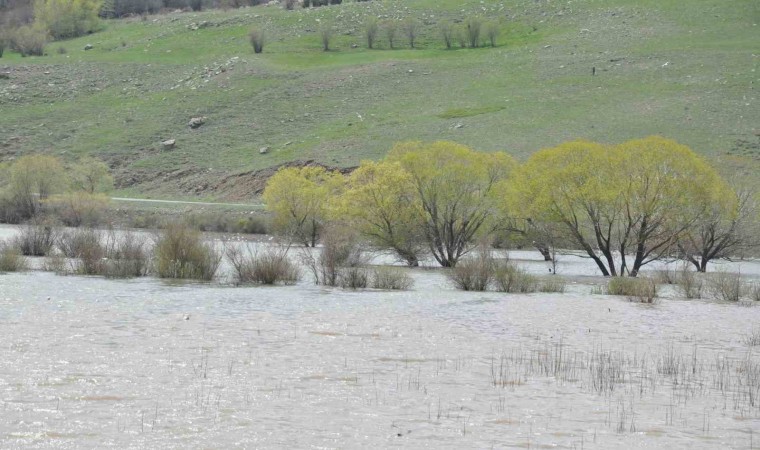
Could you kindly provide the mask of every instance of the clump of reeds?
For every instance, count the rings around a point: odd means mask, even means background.
[[[221,262],[222,254],[212,244],[203,242],[200,232],[179,223],[170,223],[156,237],[154,252],[156,274],[162,278],[209,280],[213,278]]]

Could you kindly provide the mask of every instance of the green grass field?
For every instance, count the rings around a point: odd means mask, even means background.
[[[760,3],[755,0],[580,0],[569,2],[542,0],[487,1],[379,0],[288,12],[276,7],[161,15],[105,23],[104,31],[78,39],[48,44],[48,56],[24,58],[7,52],[0,60],[0,72],[10,72],[9,79],[0,79],[0,156],[3,160],[33,152],[50,152],[70,159],[86,153],[101,157],[114,167],[121,195],[175,198],[227,199],[213,185],[226,175],[259,169],[295,159],[314,159],[331,165],[348,166],[369,158],[381,158],[397,140],[454,140],[481,150],[506,150],[520,159],[543,147],[580,137],[611,143],[658,133],[679,140],[708,157],[727,159],[731,170],[753,171],[760,156],[760,105],[757,90],[760,85]],[[440,22],[476,16],[500,21],[501,31],[496,48],[445,50],[439,35]],[[370,16],[382,20],[415,17],[422,23],[417,49],[409,49],[403,36],[397,36],[397,49],[390,50],[381,32],[380,49],[366,50],[362,25]],[[246,36],[252,27],[264,29],[268,40],[262,54],[254,54]],[[333,51],[321,52],[319,30],[326,25],[334,29]],[[193,116],[205,116],[208,122],[194,131],[186,125]],[[175,150],[161,151],[161,140],[177,139]],[[258,154],[261,147],[270,147],[268,154]]]

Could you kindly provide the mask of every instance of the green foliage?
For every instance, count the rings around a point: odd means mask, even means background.
[[[528,293],[535,292],[538,285],[538,281],[535,276],[531,275],[524,270],[509,260],[496,262],[494,266],[494,281],[497,291],[508,293]]]
[[[610,147],[586,141],[571,142],[537,152],[520,169],[510,184],[502,186],[508,208],[523,216],[547,222],[562,223],[578,248],[583,249],[595,262],[603,275],[637,275],[641,267],[668,254],[679,238],[705,210],[710,202],[722,191],[723,181],[706,162],[687,147],[660,137],[649,137]],[[633,261],[628,261],[628,255],[633,255]]]
[[[36,0],[34,6],[35,24],[44,29],[56,40],[73,38],[96,31],[100,25],[99,13],[102,5],[102,0]]]
[[[444,267],[453,267],[463,255],[467,253],[478,234],[493,226],[493,210],[498,201],[495,187],[506,180],[515,164],[511,157],[503,153],[478,153],[465,146],[456,143],[439,141],[431,143],[409,142],[396,145],[388,156],[388,162],[398,162],[411,177],[414,193],[422,211],[421,222],[424,235],[434,258]]]
[[[293,238],[305,245],[315,246],[318,240],[320,231],[326,220],[328,213],[328,199],[338,195],[342,188],[343,178],[341,174],[328,171],[322,167],[316,166],[310,166],[301,168],[283,168],[270,178],[262,196],[268,210],[273,213],[273,231]]]
[[[46,155],[28,155],[20,158],[9,168],[10,176],[10,181],[8,189],[9,198],[15,209],[18,216],[22,219],[31,218],[40,211],[42,203],[54,194],[63,191],[66,184],[66,180],[64,168],[59,159]]]
[[[88,194],[105,193],[109,192],[113,189],[114,183],[113,177],[110,173],[109,167],[105,163],[98,159],[91,157],[83,157],[73,166],[71,175],[72,187],[76,190],[82,191]]]
[[[17,28],[10,33],[8,38],[11,48],[21,54],[21,56],[42,56],[48,39],[48,35],[46,30],[36,25],[25,25]]]
[[[374,246],[381,249],[389,249],[410,266],[417,266],[424,246],[424,235],[421,222],[423,215],[422,207],[416,195],[412,178],[398,162],[372,162],[366,161],[347,178],[344,193],[338,200],[333,212],[333,217],[353,224],[358,231]]]

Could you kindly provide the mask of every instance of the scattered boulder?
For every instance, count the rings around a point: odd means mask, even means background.
[[[86,51],[90,50],[94,48],[92,44],[87,44],[84,46],[84,50]]]
[[[266,147],[260,147],[259,152],[261,154],[267,154],[269,151],[269,147],[264,146]]]
[[[188,123],[188,126],[193,129],[197,129],[198,128],[204,124],[206,120],[206,117],[194,117],[193,119],[192,117]]]
[[[174,139],[169,139],[162,142],[162,146],[164,150],[170,150],[174,148],[176,143],[176,140]]]

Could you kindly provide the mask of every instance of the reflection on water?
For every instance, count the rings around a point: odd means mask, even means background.
[[[119,281],[38,273],[0,275],[0,447],[231,448],[235,447],[332,448],[426,447],[431,448],[748,448],[760,445],[760,347],[747,347],[743,338],[760,324],[760,309],[702,301],[667,300],[650,307],[616,298],[590,295],[588,286],[574,285],[569,294],[508,295],[495,293],[464,293],[451,290],[439,271],[416,270],[413,292],[353,292],[314,286],[305,281],[296,286],[248,288],[196,284],[168,285],[154,279]]]

